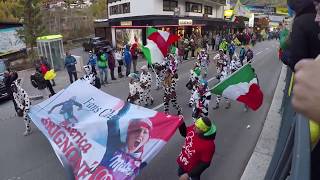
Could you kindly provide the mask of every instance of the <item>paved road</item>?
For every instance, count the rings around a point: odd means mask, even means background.
[[[239,179],[253,150],[262,129],[266,115],[269,109],[281,68],[281,63],[277,61],[277,54],[276,50],[277,44],[275,41],[268,41],[257,44],[254,50],[255,56],[253,65],[256,69],[265,97],[263,107],[256,112],[243,112],[243,106],[234,101],[231,109],[227,110],[222,108],[216,111],[210,110],[210,117],[215,120],[218,130],[216,142],[217,149],[211,167],[203,174],[202,179],[207,180],[217,179],[222,180],[235,180]],[[63,169],[55,156],[50,145],[41,133],[33,126],[34,130],[32,135],[25,137],[22,135],[24,128],[22,119],[16,117],[13,111],[13,106],[11,102],[0,103],[0,180],[4,179],[47,180],[55,180],[66,179]],[[176,168],[175,158],[179,153],[184,140],[177,132],[175,135],[153,161],[144,170],[141,175],[137,179],[145,180],[176,179]],[[187,61],[179,67],[178,100],[183,107],[183,111],[187,124],[191,123],[191,110],[187,105],[190,94],[185,87],[193,61]],[[127,96],[128,92],[127,85],[127,80],[122,79],[114,82],[110,85],[102,87],[102,90],[110,94],[123,99]],[[163,110],[162,101],[162,91],[152,91],[156,103],[151,108],[161,111]],[[217,82],[213,77],[215,73],[215,68],[211,64],[208,79],[211,85]],[[59,76],[57,90],[63,88],[67,83],[67,77]],[[36,93],[25,79],[24,86],[31,95]],[[28,71],[20,74],[28,79]],[[246,129],[247,125],[251,125],[251,129]],[[171,113],[176,113],[173,109]],[[40,102],[36,101],[33,104]]]

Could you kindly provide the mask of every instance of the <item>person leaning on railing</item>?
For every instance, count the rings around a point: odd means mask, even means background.
[[[295,67],[295,84],[293,90],[293,96],[292,103],[295,109],[307,117],[316,121],[320,123],[320,73],[319,75],[320,69],[320,57],[315,61],[308,59],[301,60]]]

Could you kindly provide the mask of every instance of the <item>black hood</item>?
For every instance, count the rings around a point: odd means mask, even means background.
[[[316,13],[315,7],[313,3],[313,0],[288,0],[288,4],[291,9],[295,11],[296,15],[298,16],[302,14],[309,13]]]

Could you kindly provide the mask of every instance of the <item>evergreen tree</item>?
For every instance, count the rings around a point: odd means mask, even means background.
[[[45,32],[45,27],[42,22],[42,12],[41,14],[42,1],[40,0],[19,0],[19,4],[23,7],[22,23],[24,28],[19,31],[18,33],[24,41],[26,43],[27,47],[30,47],[31,51],[30,49],[29,55],[33,56],[34,54],[33,48],[36,46],[36,41],[37,37],[42,36]]]

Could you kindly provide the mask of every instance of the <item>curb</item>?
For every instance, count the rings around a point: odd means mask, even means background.
[[[43,99],[43,96],[41,95],[34,95],[36,96],[31,96],[29,97],[31,101],[32,100],[38,100]]]
[[[249,161],[241,177],[241,180],[264,180],[267,171],[273,155],[276,145],[281,124],[282,116],[280,112],[281,107],[284,94],[285,83],[287,68],[285,65],[282,65],[282,69],[271,105],[265,121],[263,129],[259,137],[258,141]]]

